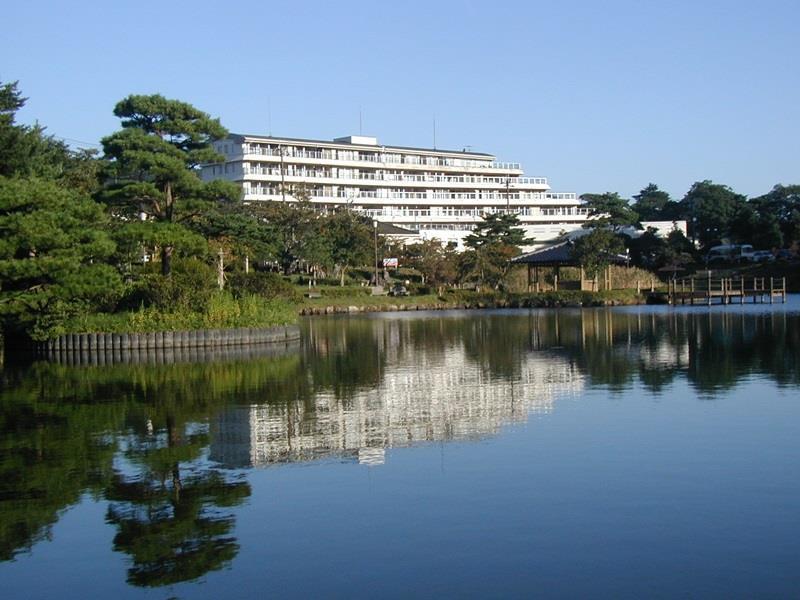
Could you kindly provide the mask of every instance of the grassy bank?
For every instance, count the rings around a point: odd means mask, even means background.
[[[222,292],[211,297],[206,310],[202,312],[190,311],[165,311],[152,307],[127,312],[86,314],[70,318],[53,331],[53,336],[69,333],[141,333],[161,331],[171,331],[249,327],[266,327],[296,323],[298,312],[296,304],[280,299],[266,299],[253,295],[234,298],[229,294]]]
[[[478,292],[462,290],[450,290],[440,297],[434,294],[402,297],[356,295],[352,296],[337,296],[306,299],[300,305],[301,314],[318,314],[328,312],[346,312],[352,307],[359,311],[374,311],[479,308],[534,308],[578,306],[598,306],[636,304],[644,301],[644,297],[630,289],[595,292],[567,291],[552,291],[537,293]]]
[[[550,291],[538,293],[480,292],[461,290],[449,290],[442,295],[431,294],[397,297],[368,295],[368,288],[320,288],[323,297],[298,300],[294,294],[292,300],[279,298],[266,299],[256,295],[247,295],[237,299],[225,292],[216,293],[209,300],[206,311],[166,311],[153,307],[124,312],[84,314],[70,318],[51,330],[51,337],[69,333],[138,333],[248,327],[266,327],[296,323],[298,315],[306,315],[348,312],[372,312],[402,310],[427,310],[486,308],[528,308],[598,306],[636,304],[645,300],[633,290],[617,290],[597,292],[565,291]]]

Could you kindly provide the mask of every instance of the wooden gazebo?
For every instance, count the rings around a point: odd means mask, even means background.
[[[574,244],[571,239],[563,242],[517,256],[510,261],[514,264],[525,264],[527,268],[527,290],[537,292],[541,291],[540,268],[554,268],[553,283],[553,289],[558,292],[561,267],[573,267],[579,269],[580,277],[580,291],[598,291],[598,279],[586,279],[584,270],[574,256]],[[613,254],[608,257],[611,264],[627,264],[629,258],[625,255]],[[610,268],[605,268],[603,275],[603,289],[611,289]]]

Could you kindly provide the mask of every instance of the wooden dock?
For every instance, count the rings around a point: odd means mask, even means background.
[[[669,281],[668,292],[668,299],[670,304],[705,304],[709,306],[716,302],[720,304],[731,304],[738,299],[738,303],[744,304],[748,299],[752,299],[752,303],[774,303],[778,298],[782,303],[786,303],[786,278],[744,277],[716,278],[708,277],[676,278]]]

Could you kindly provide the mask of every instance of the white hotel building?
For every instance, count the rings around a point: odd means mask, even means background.
[[[375,137],[351,136],[328,141],[233,134],[215,143],[216,149],[225,156],[225,163],[204,166],[200,174],[204,180],[225,179],[239,183],[243,189],[245,202],[268,201],[293,201],[292,190],[302,186],[316,205],[323,209],[347,206],[383,223],[409,230],[408,239],[436,239],[461,243],[464,238],[486,214],[509,211],[517,214],[528,236],[534,238],[537,245],[551,242],[563,232],[578,229],[586,219],[586,210],[575,193],[552,192],[545,177],[524,177],[520,164],[496,162],[494,156],[477,152],[413,148],[380,145]]]

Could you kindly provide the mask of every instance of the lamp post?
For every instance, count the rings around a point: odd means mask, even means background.
[[[377,239],[378,223],[377,219],[373,220],[374,236],[374,253],[375,261],[374,265],[375,269],[375,286],[378,286],[378,254]]]
[[[284,162],[284,151],[282,145],[278,145],[278,150],[280,157],[280,166],[281,182],[281,186],[282,202],[286,202],[285,189]]]

